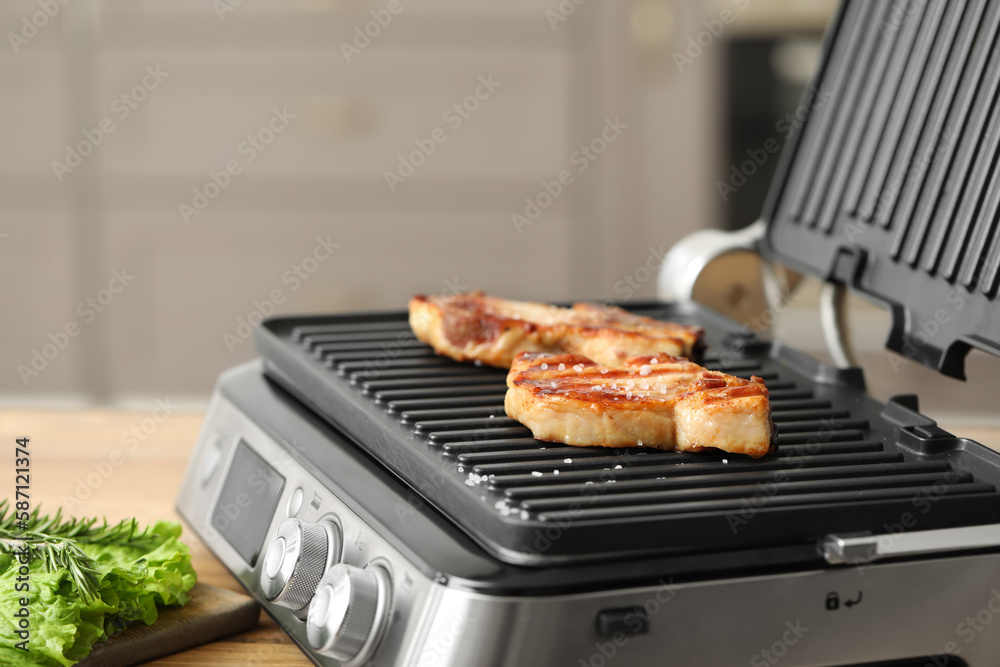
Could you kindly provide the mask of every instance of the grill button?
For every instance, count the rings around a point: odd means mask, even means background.
[[[599,612],[595,620],[595,628],[598,634],[605,637],[612,637],[619,633],[630,635],[647,634],[649,630],[649,617],[642,607],[637,606],[632,608],[605,610]]]
[[[341,563],[330,568],[323,577],[309,608],[307,623],[307,638],[312,647],[322,654],[343,662],[360,664],[367,660],[374,651],[389,616],[390,579],[387,572],[380,566],[363,568]]]
[[[327,567],[329,554],[339,552],[332,541],[340,539],[325,525],[304,522],[291,518],[281,524],[275,537],[267,548],[263,562],[260,581],[263,594],[269,601],[298,612],[308,605]]]

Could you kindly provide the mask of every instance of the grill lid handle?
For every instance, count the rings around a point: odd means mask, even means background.
[[[1000,524],[987,525],[892,534],[872,535],[829,535],[820,542],[820,550],[827,563],[833,565],[863,565],[889,558],[907,557],[965,550],[1000,548]]]
[[[759,254],[766,230],[766,222],[760,220],[744,228],[733,232],[710,229],[690,234],[673,246],[665,256],[658,277],[658,297],[666,301],[693,301],[696,283],[712,261],[732,252],[747,251]],[[821,292],[820,313],[824,339],[836,366],[842,368],[859,367],[850,342],[846,306],[847,288],[842,284],[826,283]],[[794,286],[784,279],[773,264],[762,257],[761,270],[765,300],[772,315],[781,312]],[[765,322],[774,318],[764,317]]]

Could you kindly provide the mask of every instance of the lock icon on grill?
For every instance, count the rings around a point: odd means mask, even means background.
[[[836,592],[832,592],[827,595],[826,600],[825,606],[826,610],[830,611],[837,610],[840,605],[840,601],[839,596]]]

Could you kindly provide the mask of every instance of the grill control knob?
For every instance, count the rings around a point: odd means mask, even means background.
[[[327,567],[329,555],[339,553],[339,529],[335,526],[304,522],[290,517],[280,525],[277,534],[268,547],[264,557],[260,580],[263,594],[269,601],[296,611],[301,611],[308,605]]]
[[[388,617],[390,581],[387,571],[378,565],[364,569],[346,564],[337,564],[326,572],[309,607],[307,623],[307,638],[312,647],[320,653],[340,661],[359,664],[371,657]]]

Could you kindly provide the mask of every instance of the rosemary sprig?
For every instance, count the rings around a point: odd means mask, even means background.
[[[51,516],[40,514],[40,508],[35,508],[28,518],[26,530],[16,529],[16,514],[10,511],[8,500],[0,500],[0,552],[16,556],[27,550],[32,561],[37,558],[43,561],[46,571],[52,572],[62,568],[69,571],[73,583],[87,601],[94,600],[99,594],[100,588],[95,567],[96,563],[80,549],[79,544],[102,544],[146,548],[151,546],[158,537],[148,529],[139,531],[136,519],[126,520],[110,525],[105,518],[99,524],[96,518],[63,518],[61,509]]]

